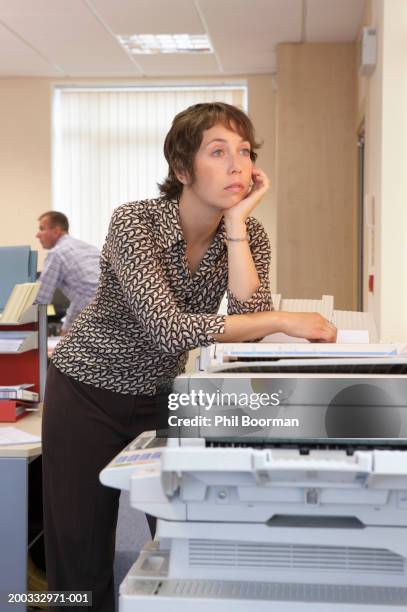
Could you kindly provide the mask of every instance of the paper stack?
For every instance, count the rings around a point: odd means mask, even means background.
[[[18,322],[24,312],[34,303],[40,287],[40,283],[24,283],[15,285],[13,289],[2,313],[0,316],[0,323],[5,324],[9,323],[12,324]]]

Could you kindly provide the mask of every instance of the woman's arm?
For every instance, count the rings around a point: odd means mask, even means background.
[[[246,218],[259,202],[269,187],[269,181],[264,172],[256,168],[253,172],[254,185],[248,196],[224,214],[226,236],[235,240],[227,240],[228,256],[228,289],[235,311],[244,313],[250,299],[256,295],[256,312],[246,312],[246,314],[232,314],[226,318],[224,332],[213,336],[215,342],[238,342],[258,339],[273,333],[282,332],[292,336],[315,341],[336,342],[337,329],[326,319],[318,313],[292,313],[271,311],[268,307],[270,296],[268,276],[269,272],[270,252],[268,240],[263,231],[257,228],[256,247],[256,265],[248,240],[239,240],[247,236]],[[261,286],[264,295],[258,295],[258,291]],[[261,277],[257,273],[261,269]]]
[[[224,219],[228,257],[228,288],[235,298],[242,301],[250,299],[260,286],[260,281],[253,258],[247,236],[246,220],[251,212],[260,201],[269,187],[269,181],[264,172],[259,169],[253,169],[253,176],[254,186],[248,195],[224,214]]]
[[[213,335],[215,342],[240,342],[254,340],[261,338],[273,333],[280,332],[286,333],[294,337],[305,338],[309,340],[327,342],[336,342],[337,329],[326,319],[318,313],[296,313],[277,311],[270,312],[260,312],[227,316],[225,322],[224,333],[216,334]]]
[[[248,240],[227,240],[228,264],[228,289],[238,300],[243,301],[250,299],[260,286],[260,281],[253,259]],[[247,227],[245,223],[225,223],[226,234],[228,238],[246,238]]]
[[[214,341],[226,342],[258,339],[276,331],[287,331],[293,335],[314,339],[328,341],[320,323],[313,326],[309,323],[314,316],[325,321],[320,315],[295,315],[291,313],[261,312],[246,314],[226,315],[187,313],[180,309],[164,276],[161,264],[156,256],[156,245],[152,239],[149,226],[139,215],[137,209],[131,204],[126,204],[115,210],[112,216],[106,245],[106,253],[111,267],[120,285],[129,309],[136,317],[159,351],[166,354],[176,354],[196,347],[209,345]],[[291,321],[290,330],[286,324]]]

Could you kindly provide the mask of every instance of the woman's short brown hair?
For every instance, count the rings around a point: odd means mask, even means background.
[[[176,199],[181,195],[183,184],[177,179],[176,172],[186,172],[192,181],[194,177],[193,166],[195,155],[201,144],[204,131],[219,123],[236,132],[251,144],[250,156],[253,162],[257,159],[257,155],[254,150],[262,146],[256,141],[254,127],[249,117],[240,109],[232,105],[221,102],[212,102],[210,103],[198,103],[177,114],[167,135],[164,144],[164,154],[169,166],[168,175],[163,184],[158,184],[161,194],[170,199]]]

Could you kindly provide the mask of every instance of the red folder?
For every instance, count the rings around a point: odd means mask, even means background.
[[[17,400],[0,400],[0,422],[16,422],[20,418],[26,414],[25,404]]]

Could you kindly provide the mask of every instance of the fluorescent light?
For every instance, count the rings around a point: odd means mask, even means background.
[[[117,36],[118,40],[126,50],[133,54],[180,53],[212,53],[211,44],[206,34],[157,34],[136,34],[131,36],[121,35]]]

